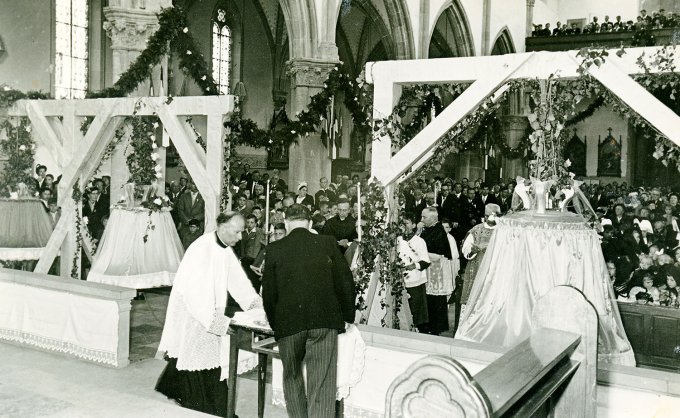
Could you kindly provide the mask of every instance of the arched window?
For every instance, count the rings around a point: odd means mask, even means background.
[[[212,49],[212,62],[213,70],[212,74],[215,81],[219,86],[221,94],[229,94],[229,80],[231,73],[230,65],[231,63],[231,31],[226,22],[226,12],[222,9],[218,9],[213,20],[212,39],[213,46]]]
[[[84,98],[88,85],[88,7],[87,0],[55,0],[56,21],[55,32],[55,98],[60,99]]]

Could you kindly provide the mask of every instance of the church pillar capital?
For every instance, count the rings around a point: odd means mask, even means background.
[[[149,12],[142,10],[133,10],[104,7],[104,14],[107,20],[103,24],[103,28],[112,42],[111,48],[113,51],[120,50],[132,50],[142,52],[146,47],[146,43],[149,37],[158,29],[159,25],[155,13]]]
[[[291,80],[291,88],[294,89],[301,87],[322,88],[324,83],[328,77],[329,73],[341,63],[337,61],[329,61],[310,59],[295,59],[287,62],[287,72]]]

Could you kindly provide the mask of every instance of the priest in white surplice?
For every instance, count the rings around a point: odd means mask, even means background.
[[[166,353],[168,363],[155,388],[184,407],[219,416],[226,416],[227,406],[227,382],[229,358],[229,338],[227,334],[230,318],[224,315],[229,293],[243,309],[262,307],[262,302],[231,248],[240,240],[245,224],[244,217],[235,211],[217,216],[217,231],[206,233],[189,246],[177,271],[169,301],[164,329],[159,348],[160,352]]]

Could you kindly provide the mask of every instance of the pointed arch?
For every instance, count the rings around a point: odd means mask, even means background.
[[[363,70],[366,63],[378,46],[377,50],[382,51],[380,55],[373,54],[373,57],[381,57],[381,59],[396,59],[394,43],[387,24],[373,3],[369,0],[353,0],[349,9],[344,13],[340,13],[336,24],[335,41],[340,59],[353,75],[357,75]]]
[[[491,51],[491,55],[502,55],[516,52],[513,40],[507,25],[500,30],[494,41],[493,46]]]
[[[289,42],[289,55],[290,59],[307,57],[314,57],[312,45],[317,45],[316,27],[316,23],[311,20],[308,3],[297,0],[278,0],[285,19]]]
[[[474,42],[468,19],[464,9],[459,0],[453,0],[443,4],[437,14],[437,19],[430,29],[429,37],[430,41],[428,52],[435,52],[431,58],[451,57],[474,56],[475,52]]]
[[[415,58],[415,43],[413,35],[413,31],[406,2],[411,0],[385,0],[384,3],[387,13],[390,27],[394,44],[394,59],[411,59]]]

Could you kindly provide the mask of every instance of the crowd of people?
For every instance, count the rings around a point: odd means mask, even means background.
[[[433,177],[428,179],[419,178],[401,189],[399,196],[403,234],[400,252],[410,271],[406,280],[414,323],[421,331],[437,334],[449,330],[445,312],[446,303],[456,303],[456,313],[466,300],[474,278],[475,263],[469,263],[485,246],[493,226],[484,221],[513,210],[513,193],[515,182],[509,179],[490,184],[480,179],[473,180]],[[664,187],[637,188],[625,183],[612,182],[606,185],[580,186],[600,220],[603,252],[617,296],[630,301],[679,307],[677,284],[680,279],[680,230],[677,219],[680,215],[679,195]],[[312,215],[313,230],[319,234],[334,236],[342,253],[356,262],[353,243],[357,238],[358,199],[357,184],[367,182],[358,176],[337,175],[332,183],[326,177],[319,179],[317,192],[312,195],[307,182],[300,182],[292,192],[277,170],[261,173],[245,165],[242,174],[236,177],[232,186],[233,209],[244,217],[246,224],[242,239],[235,249],[255,289],[259,291],[266,245],[286,236],[285,209],[296,203],[307,207]],[[172,203],[172,215],[185,250],[204,233],[205,205],[193,181],[183,177],[179,181],[166,185],[166,193]],[[94,180],[84,194],[82,214],[91,236],[100,241],[108,219],[110,207],[110,176],[103,176]],[[36,167],[35,187],[53,223],[57,222],[59,214],[56,198],[58,181],[43,164]],[[269,217],[265,215],[267,200],[266,189],[269,183]],[[437,279],[427,281],[429,269],[430,276]]]
[[[680,26],[680,15],[663,9],[653,12],[650,16],[645,9],[642,9],[635,21],[631,20],[623,21],[621,16],[617,16],[613,22],[607,14],[601,22],[597,16],[582,28],[575,21],[568,26],[558,21],[552,29],[550,23],[542,24],[535,24],[532,32],[532,36],[557,36],[604,33],[619,32],[629,32],[642,31],[651,29],[675,28]]]

